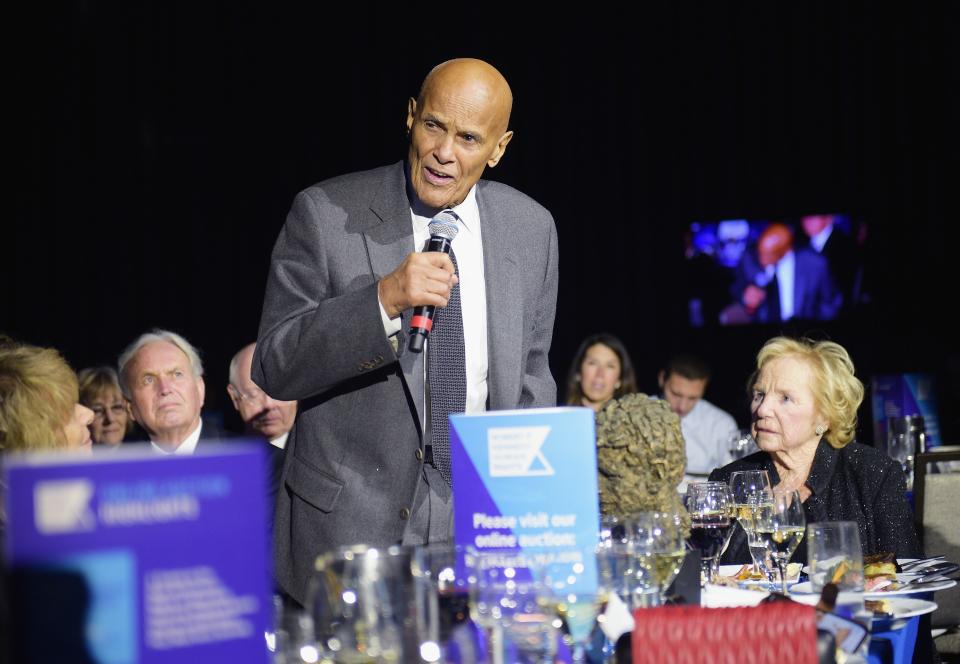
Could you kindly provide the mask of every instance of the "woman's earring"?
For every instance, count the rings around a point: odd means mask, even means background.
[[[825,429],[822,425],[817,425],[815,429],[815,431],[816,435],[820,436],[824,433]]]

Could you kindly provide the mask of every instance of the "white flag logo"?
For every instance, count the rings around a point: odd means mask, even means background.
[[[84,479],[74,479],[38,482],[34,489],[34,510],[36,527],[41,533],[50,534],[90,531],[95,528],[95,516],[91,510],[89,504],[94,492],[94,483]]]
[[[512,427],[492,428],[488,430],[489,473],[491,477],[525,477],[554,475],[554,470],[541,449],[552,428],[548,426],[532,426],[528,427]]]

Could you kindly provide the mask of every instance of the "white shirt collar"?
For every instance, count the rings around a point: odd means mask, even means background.
[[[819,253],[823,252],[823,248],[830,236],[833,229],[833,224],[828,224],[825,228],[815,235],[810,238],[810,245]]]
[[[194,431],[176,448],[172,450],[168,445],[159,445],[151,440],[151,445],[155,453],[166,455],[192,455],[196,448],[200,437],[202,426],[202,418]]]
[[[476,199],[476,185],[474,185],[460,204],[451,208],[461,220],[462,229],[472,234],[476,233],[480,223],[479,209]],[[425,233],[428,238],[427,227],[432,218],[421,214],[425,210],[420,206],[415,204],[410,206],[417,236]]]
[[[284,433],[280,436],[274,439],[270,440],[270,444],[280,449],[284,449],[289,435],[289,431]]]

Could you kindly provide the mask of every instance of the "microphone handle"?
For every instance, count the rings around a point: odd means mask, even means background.
[[[410,331],[409,350],[413,352],[423,352],[425,341],[431,327],[435,309],[435,305],[420,305],[415,308]],[[438,251],[449,255],[452,243],[450,239],[439,235],[432,235],[425,251]],[[420,324],[425,317],[425,324]]]

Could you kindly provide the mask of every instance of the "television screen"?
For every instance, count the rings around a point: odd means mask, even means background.
[[[866,225],[844,214],[811,214],[793,219],[775,220],[736,219],[691,223],[685,238],[689,321],[692,326],[778,323],[790,320],[832,321],[869,299],[863,288],[863,248],[866,238]]]

